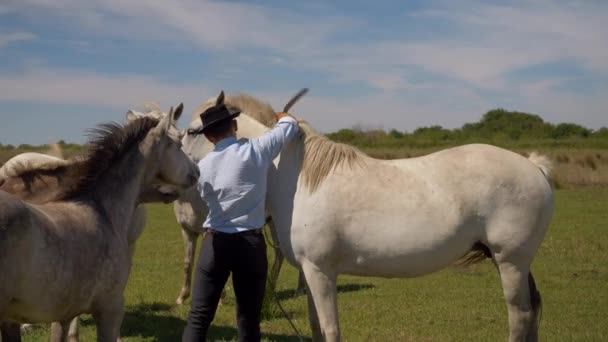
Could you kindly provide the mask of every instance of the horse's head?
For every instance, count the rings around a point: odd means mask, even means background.
[[[131,109],[126,113],[126,118],[127,122],[131,122],[141,118],[148,117],[160,120],[165,117],[167,113],[161,111],[157,104],[153,103],[147,103],[145,106],[145,111],[143,112]],[[179,140],[180,140],[184,137],[186,130],[179,130],[175,124],[173,123],[170,130],[171,130],[170,134],[173,135],[178,136]]]
[[[180,102],[174,111],[172,107],[168,114],[163,114],[157,126],[150,131],[140,146],[140,151],[147,157],[146,174],[146,185],[140,199],[147,202],[161,200],[167,202],[175,200],[181,192],[195,184],[199,176],[198,168],[181,149],[181,134],[175,127],[176,122],[182,114],[183,106]]]
[[[195,162],[200,161],[206,155],[214,149],[214,145],[202,134],[194,134],[186,133],[182,139],[183,151]],[[195,131],[202,126],[202,122],[200,118],[200,114],[212,106],[216,104],[216,97],[212,97],[199,106],[193,113],[192,119],[186,132],[190,132]]]

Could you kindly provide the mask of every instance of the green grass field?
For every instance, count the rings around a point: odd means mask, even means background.
[[[341,327],[344,341],[506,341],[508,333],[506,311],[498,276],[489,261],[468,269],[451,268],[429,276],[413,279],[388,279],[341,276],[339,280],[339,306]],[[582,190],[557,190],[556,205],[553,222],[533,265],[533,271],[544,302],[539,338],[544,341],[607,341],[608,335],[608,188],[591,188]],[[181,236],[170,206],[152,204],[149,208],[148,225],[138,245],[132,273],[126,293],[127,310],[121,331],[124,341],[180,341],[189,305],[175,306],[174,301],[181,287],[183,254]],[[297,282],[297,273],[293,267],[285,265],[279,281],[278,296],[298,327],[307,336],[311,336],[307,321],[305,296],[293,297],[293,291]],[[218,311],[209,339],[231,341],[236,339],[234,298],[230,287],[228,297]],[[262,330],[266,341],[298,341],[285,318],[278,315],[262,323]],[[95,329],[91,316],[83,316],[81,334],[81,341],[95,341]],[[26,341],[48,340],[47,328],[38,328],[24,336]]]

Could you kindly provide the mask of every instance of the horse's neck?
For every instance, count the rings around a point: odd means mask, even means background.
[[[277,166],[269,169],[267,201],[268,208],[275,223],[275,227],[282,251],[289,258],[291,251],[290,227],[291,226],[295,195],[298,190],[298,180],[302,162],[303,152],[303,142],[299,141],[295,141],[285,146],[282,152]]]
[[[259,137],[268,131],[270,127],[267,127],[256,120],[246,115],[242,115],[244,116],[238,118],[238,127],[237,135],[238,137],[251,138]]]
[[[118,162],[99,179],[94,191],[93,198],[101,205],[101,215],[105,216],[111,223],[113,228],[119,230],[117,233],[127,235],[128,225],[138,203],[138,199],[145,180],[145,159],[139,152],[137,148],[133,148],[129,153]]]

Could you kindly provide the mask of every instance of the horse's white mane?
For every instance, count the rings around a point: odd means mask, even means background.
[[[271,105],[249,95],[241,93],[242,94],[227,95],[224,101],[225,105],[230,109],[234,109],[238,110],[243,114],[245,114],[267,127],[272,127],[276,122],[276,115],[274,110]],[[205,102],[196,109],[193,113],[192,121],[201,120],[199,115],[207,109],[215,104],[216,98],[214,97]]]
[[[314,192],[329,174],[333,170],[341,166],[351,168],[355,166],[365,166],[365,161],[367,157],[364,153],[352,146],[341,143],[337,143],[322,135],[314,131],[306,121],[300,121],[299,126],[302,132],[302,137],[304,139],[304,156],[301,171],[302,178],[305,186],[309,189],[310,193]]]

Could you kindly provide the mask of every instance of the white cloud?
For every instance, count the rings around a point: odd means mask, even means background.
[[[185,0],[168,1],[158,0],[112,0],[88,1],[66,0],[23,0],[13,7],[24,13],[39,10],[49,11],[58,16],[67,16],[81,28],[99,33],[136,41],[143,39],[162,42],[176,42],[194,45],[221,54],[238,54],[251,47],[271,56],[265,60],[270,64],[291,65],[295,68],[307,67],[330,74],[341,80],[361,81],[373,88],[390,91],[406,89],[411,86],[408,72],[403,67],[417,68],[433,75],[467,82],[471,86],[487,89],[502,90],[509,85],[505,76],[516,70],[545,63],[568,60],[575,61],[588,68],[602,72],[608,71],[608,46],[605,41],[608,31],[605,19],[608,15],[608,5],[604,2],[571,3],[559,1],[522,0],[501,5],[475,0],[452,1],[440,0],[429,1],[427,9],[408,14],[411,19],[440,19],[453,30],[449,34],[426,36],[424,40],[399,38],[399,33],[391,32],[391,39],[376,41],[360,41],[355,44],[346,44],[333,38],[339,33],[364,31],[376,26],[362,18],[350,18],[317,12],[300,12],[246,3]],[[403,25],[403,31],[411,28],[406,21]],[[426,28],[432,32],[432,24]]]
[[[605,19],[608,14],[608,2],[583,2],[545,1],[528,0],[511,2],[507,5],[494,5],[474,0],[461,2],[446,2],[443,8],[420,12],[418,16],[444,19],[452,23],[464,33],[458,40],[463,47],[472,46],[489,48],[509,60],[514,61],[513,66],[530,65],[541,62],[569,59],[578,60],[588,67],[608,71],[608,46],[605,42],[605,38],[608,33],[608,26]],[[498,67],[505,66],[508,71],[510,66],[500,63],[500,59],[491,58],[497,61]],[[470,55],[475,59],[475,53]],[[518,55],[523,57],[518,59]]]
[[[28,32],[14,32],[10,33],[0,33],[0,48],[6,47],[8,45],[12,43],[31,40],[36,38],[37,37],[33,34]],[[0,14],[1,12],[1,7],[0,9]]]
[[[112,0],[90,1],[62,0],[55,1],[45,0],[23,0],[13,6],[13,10],[22,13],[29,11],[52,11],[54,15],[69,17],[76,20],[79,26],[88,30],[134,40],[171,41],[187,42],[205,48],[217,50],[232,50],[245,47],[266,48],[280,51],[305,49],[326,39],[328,34],[336,31],[349,29],[350,21],[341,17],[321,17],[316,19],[314,25],[310,24],[310,18],[297,13],[244,3],[189,0],[164,1],[160,0]]]
[[[154,77],[134,74],[122,74],[112,75],[61,69],[52,69],[39,66],[28,69],[24,74],[16,75],[0,75],[0,101],[8,101],[79,105],[127,110],[134,107],[140,106],[146,101],[153,101],[158,102],[168,107],[182,101],[188,104],[193,105],[199,102],[201,98],[209,97],[207,87],[202,84],[170,84]]]
[[[347,18],[337,15],[296,11],[238,2],[135,0],[22,0],[13,2],[3,8],[37,19],[41,12],[51,18],[64,18],[63,24],[89,33],[137,42],[143,40],[165,43],[188,44],[234,60],[250,60],[270,66],[322,72],[340,84],[363,84],[378,90],[350,98],[309,96],[296,106],[319,130],[326,131],[358,124],[371,127],[382,121],[383,128],[412,129],[420,125],[440,124],[449,127],[456,127],[467,121],[477,121],[484,111],[499,106],[538,113],[550,121],[579,121],[573,116],[581,113],[580,122],[595,128],[605,123],[607,103],[597,97],[574,94],[562,88],[569,76],[531,76],[523,80],[513,76],[513,72],[553,62],[568,62],[598,77],[608,77],[608,25],[604,23],[608,14],[608,2],[572,2],[537,0],[520,0],[501,5],[475,0],[430,0],[428,9],[408,14],[410,18],[432,33],[432,22],[439,20],[451,30],[442,34],[428,34],[421,39],[393,32],[384,39],[352,41],[335,38],[341,33],[351,31],[350,36],[370,28],[381,29],[363,18]],[[110,75],[33,66],[25,74],[14,76],[0,75],[0,100],[27,101],[96,105],[124,109],[147,99],[169,104],[181,100],[193,108],[214,93],[197,84],[167,84],[157,77],[129,74]],[[247,71],[238,63],[228,64],[219,77],[235,79]],[[264,94],[280,103],[290,94]],[[262,88],[244,90],[264,93]],[[412,27],[405,21],[403,31]],[[492,100],[484,95],[488,92],[493,95]]]

